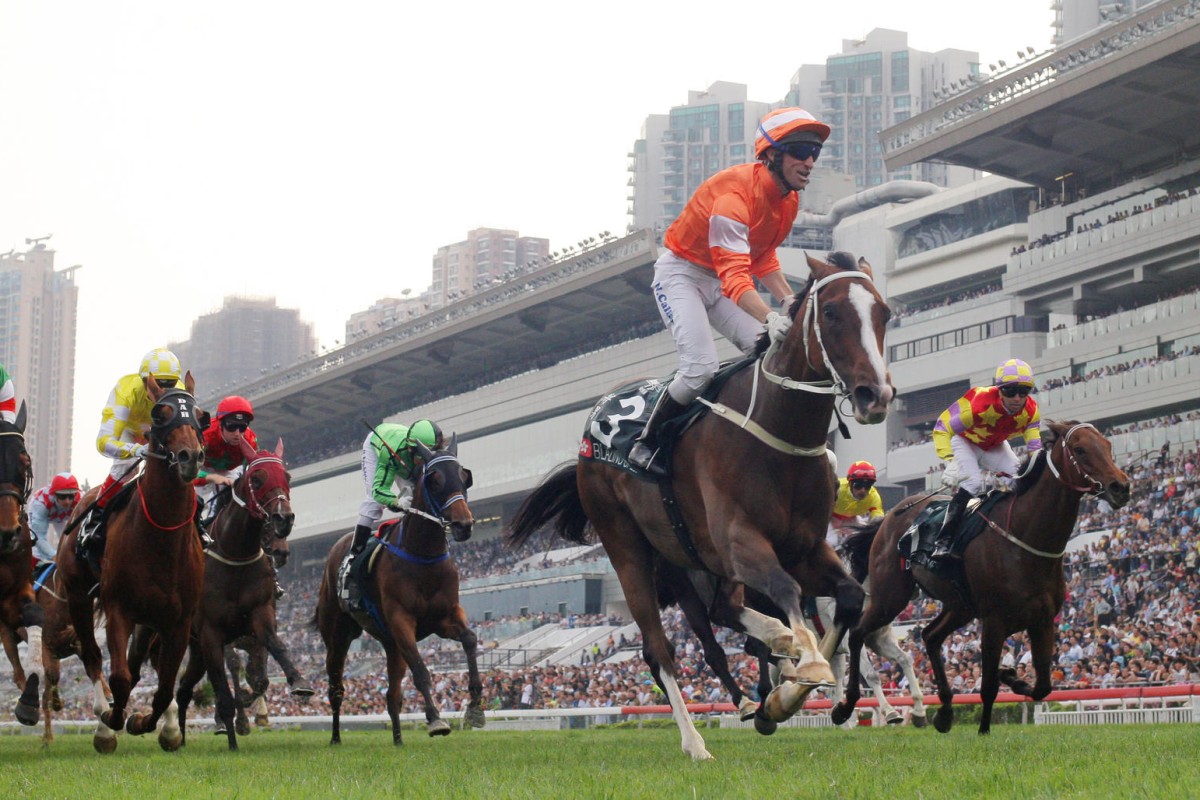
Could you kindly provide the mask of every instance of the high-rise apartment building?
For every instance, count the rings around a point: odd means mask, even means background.
[[[500,282],[516,274],[517,269],[546,258],[549,254],[549,239],[521,236],[514,230],[480,228],[468,232],[466,240],[440,247],[433,258],[432,283],[428,293],[428,302],[432,308],[441,307],[483,286]]]
[[[43,485],[56,473],[70,468],[72,428],[78,288],[74,281],[75,266],[55,272],[54,264],[55,251],[46,246],[44,239],[25,239],[32,249],[22,253],[11,251],[0,255],[0,357],[15,383],[18,402],[24,401],[27,407],[26,444],[33,463],[35,486]]]
[[[916,179],[947,187],[961,185],[979,177],[970,169],[934,163],[920,163],[892,172],[885,170],[879,132],[912,117],[939,102],[942,92],[981,81],[979,57],[975,52],[953,49],[927,53],[908,47],[906,32],[875,28],[862,40],[843,40],[843,53],[828,57],[824,65],[804,65],[794,74],[784,105],[800,105],[831,126],[832,131],[821,155],[820,166],[853,176],[860,191],[894,179]]]
[[[411,296],[411,290],[405,289],[399,298],[394,297],[382,298],[363,311],[353,313],[345,325],[345,341],[349,343],[366,337],[407,321],[418,316],[430,307],[428,291],[418,296]]]
[[[170,344],[185,369],[191,370],[197,382],[197,396],[206,402],[228,393],[237,386],[315,355],[317,341],[313,324],[301,320],[298,309],[278,308],[274,298],[259,299],[230,296],[225,298],[222,308],[202,316],[193,322],[188,340]]]
[[[747,99],[747,87],[742,84],[718,82],[703,91],[689,91],[687,104],[673,107],[668,114],[651,115],[645,120],[641,134],[629,156],[630,187],[628,213],[632,221],[631,230],[647,228],[662,232],[678,216],[686,202],[703,181],[721,169],[754,160],[753,144],[757,123],[773,105]]]

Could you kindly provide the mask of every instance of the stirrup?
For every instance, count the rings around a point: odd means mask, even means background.
[[[651,475],[658,477],[665,477],[667,472],[660,459],[656,460],[661,452],[661,448],[652,449],[640,441],[631,448],[628,459],[630,463],[639,469]]]

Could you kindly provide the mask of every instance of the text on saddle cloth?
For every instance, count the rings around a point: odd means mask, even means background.
[[[628,461],[629,451],[642,433],[659,398],[671,381],[673,375],[662,379],[649,379],[626,384],[601,397],[589,415],[579,449],[579,456],[586,459],[604,462],[642,478],[650,477]],[[682,414],[664,423],[658,433],[659,445],[669,455],[680,435],[710,409],[698,402],[692,402]],[[714,401],[721,388],[736,373],[754,363],[752,359],[744,359],[722,367],[701,397]]]

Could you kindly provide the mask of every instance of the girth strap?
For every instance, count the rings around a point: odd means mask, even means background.
[[[662,496],[663,504],[673,531],[680,545],[691,560],[696,568],[707,569],[696,548],[678,505],[677,497],[675,493],[672,480],[668,479],[658,481],[658,483]]]

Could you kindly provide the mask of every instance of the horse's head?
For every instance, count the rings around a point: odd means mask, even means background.
[[[811,278],[805,294],[793,309],[793,313],[803,312],[788,338],[800,337],[808,364],[832,377],[835,391],[848,397],[852,405],[854,417],[859,423],[874,424],[884,421],[895,391],[885,362],[883,344],[886,325],[891,315],[890,309],[874,285],[872,269],[865,259],[856,260],[848,252],[829,253],[828,263],[807,255]]]
[[[1130,481],[1128,475],[1113,461],[1111,442],[1089,423],[1047,420],[1048,434],[1044,443],[1051,468],[1057,478],[1069,487],[1102,497],[1115,509],[1123,506],[1130,500]]]
[[[295,519],[290,500],[290,475],[284,466],[282,441],[278,440],[275,451],[260,450],[251,457],[235,488],[251,517],[263,521],[263,548],[274,557],[278,567],[287,560],[286,538],[291,532]]]
[[[422,504],[448,524],[454,540],[462,542],[470,539],[473,517],[467,503],[467,490],[472,484],[472,472],[460,465],[457,456],[457,444],[456,435],[452,435],[449,443],[444,449],[432,450],[418,440],[414,441],[420,467],[416,482],[417,488],[414,504]]]
[[[203,460],[203,448],[199,415],[192,393],[194,389],[194,380],[189,370],[185,377],[186,391],[175,389],[163,389],[151,376],[147,381],[147,388],[154,403],[151,413],[150,447],[148,452],[151,457],[164,460],[170,471],[183,483],[189,483],[197,476]]]
[[[32,488],[32,470],[30,457],[25,447],[24,434],[26,423],[26,406],[22,403],[14,422],[0,421],[0,554],[12,553],[19,547],[26,530],[24,508]]]

